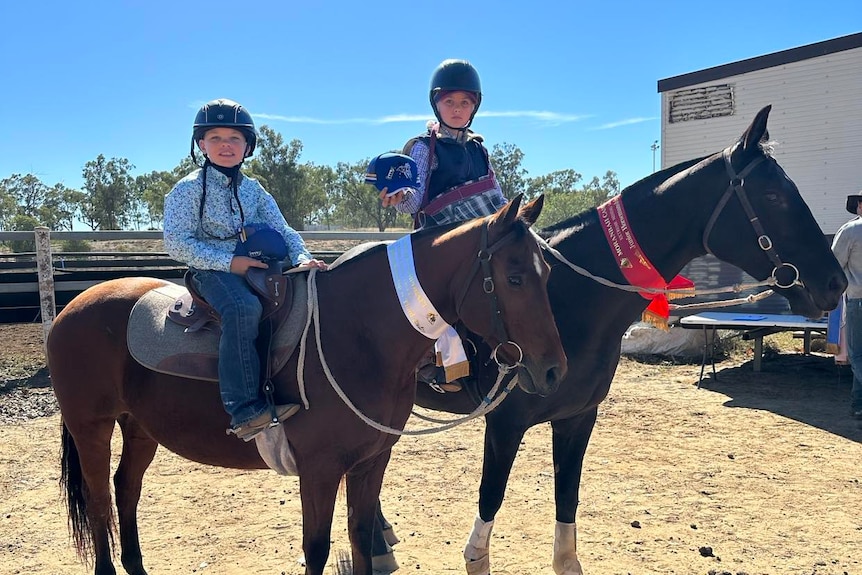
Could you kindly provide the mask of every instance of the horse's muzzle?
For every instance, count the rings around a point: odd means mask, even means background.
[[[548,396],[556,392],[566,373],[566,366],[557,364],[545,364],[542,366],[536,365],[532,362],[526,360],[518,372],[518,385],[525,393],[538,395],[542,397]]]

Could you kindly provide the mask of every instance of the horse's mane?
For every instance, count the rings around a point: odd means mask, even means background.
[[[463,226],[465,234],[469,230],[478,227],[482,225],[487,216],[483,217],[479,217],[466,221],[461,221],[453,223],[427,227],[413,232],[414,235],[420,236],[426,234],[435,235],[441,238],[449,234],[458,228]],[[512,230],[514,232],[517,239],[523,238],[530,226],[520,215],[515,221],[515,225]]]
[[[628,186],[621,191],[620,195],[640,193],[645,190],[651,191],[670,177],[679,173],[697,164],[710,156],[705,156],[688,160],[653,173]],[[543,237],[547,238],[559,231],[582,227],[595,212],[597,208],[593,207],[542,229],[540,233]]]

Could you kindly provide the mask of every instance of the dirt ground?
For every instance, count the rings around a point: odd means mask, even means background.
[[[801,575],[862,574],[862,426],[848,417],[849,369],[835,366],[831,356],[784,353],[767,356],[762,373],[753,373],[749,357],[737,354],[717,364],[718,377],[697,388],[700,365],[623,359],[608,399],[603,403],[586,459],[578,517],[580,557],[587,575],[664,574],[797,574]],[[238,472],[191,463],[160,449],[146,477],[139,515],[145,564],[151,574],[300,574],[301,522],[297,480],[266,472]],[[0,574],[82,574],[92,572],[77,562],[69,540],[59,487],[59,419],[41,354],[41,327],[34,325],[0,326]],[[382,496],[385,510],[401,541],[395,549],[402,573],[465,573],[461,553],[475,514],[481,464],[483,423],[478,421],[442,434],[403,439],[396,445]],[[554,523],[550,427],[536,426],[525,437],[492,538],[492,568],[495,575],[550,574]],[[348,550],[343,499],[338,505],[333,534],[333,552]],[[408,427],[421,425],[412,418]]]

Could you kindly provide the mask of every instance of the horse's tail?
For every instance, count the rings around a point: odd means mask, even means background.
[[[94,545],[93,536],[87,509],[88,488],[84,480],[77,447],[64,421],[62,427],[62,444],[60,485],[64,493],[67,506],[69,527],[77,555],[81,561],[86,563],[93,554]],[[113,516],[109,521],[109,525],[113,526]]]

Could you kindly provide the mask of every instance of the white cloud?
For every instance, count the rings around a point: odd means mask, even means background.
[[[290,116],[262,113],[264,114],[253,114],[254,117],[265,120],[299,124],[337,125],[358,124],[377,125],[395,123],[411,123],[433,119],[431,114],[399,114],[370,118],[327,119],[303,116]],[[511,118],[526,118],[538,120],[550,124],[558,124],[578,121],[591,117],[586,115],[565,114],[547,111],[480,111],[476,116],[488,118],[496,117]]]
[[[565,114],[556,112],[544,111],[481,111],[476,115],[479,117],[496,117],[519,118],[527,118],[539,120],[549,123],[557,124],[569,122],[574,122],[589,118],[591,115],[585,115]]]
[[[651,121],[658,119],[657,117],[639,117],[637,118],[632,118],[604,124],[596,127],[590,128],[592,130],[600,130],[611,129],[619,127],[631,125]]]

